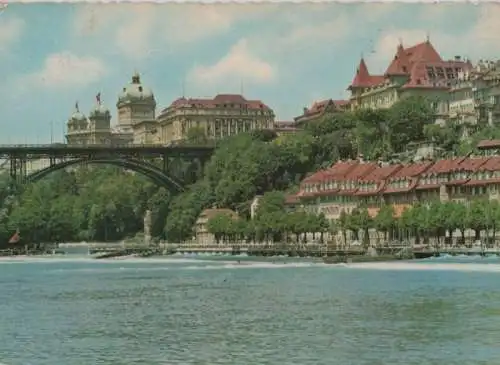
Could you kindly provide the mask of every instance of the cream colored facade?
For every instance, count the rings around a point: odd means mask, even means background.
[[[78,145],[101,144],[167,144],[187,139],[190,129],[195,128],[201,130],[208,139],[217,139],[253,130],[274,129],[274,122],[275,116],[273,110],[259,100],[247,100],[242,95],[220,94],[212,99],[193,99],[179,98],[161,112],[157,118],[156,113],[156,102],[153,91],[141,83],[140,77],[136,72],[132,77],[131,82],[123,88],[116,103],[117,111],[117,122],[116,126],[111,126],[111,112],[102,103],[98,94],[96,104],[89,114],[88,118],[80,111],[77,103],[75,110],[67,122],[67,132],[66,137],[68,144]]]
[[[273,110],[258,100],[246,100],[242,95],[218,95],[213,99],[193,99],[179,98],[161,112],[158,118],[160,141],[165,144],[182,140],[186,138],[190,129],[195,128],[200,129],[208,139],[217,139],[253,130],[273,129],[275,116]]]
[[[155,116],[156,102],[152,91],[141,83],[139,74],[135,73],[130,83],[124,87],[119,95],[117,105],[118,124],[114,126],[111,125],[111,111],[104,106],[100,98],[100,92],[96,98],[96,104],[90,112],[88,118],[80,111],[77,103],[74,111],[67,123],[67,143],[73,145],[87,145],[96,144],[115,145],[146,144],[159,143],[156,133],[157,129],[157,123]]]

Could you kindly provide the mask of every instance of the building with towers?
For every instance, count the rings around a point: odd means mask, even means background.
[[[384,73],[375,75],[369,73],[365,60],[361,58],[358,68],[351,84],[348,89],[351,93],[350,104],[352,109],[367,108],[377,109],[389,107],[397,101],[408,96],[424,96],[432,100],[437,110],[440,100],[447,100],[449,91],[459,74],[471,69],[472,65],[468,60],[464,60],[458,55],[452,60],[444,60],[431,43],[429,39],[423,42],[413,46],[405,48],[402,43],[398,45],[394,56]]]
[[[157,141],[153,138],[155,134],[155,115],[156,103],[152,91],[141,84],[139,74],[135,72],[130,83],[124,87],[118,97],[117,105],[118,121],[116,125],[111,126],[111,112],[102,102],[100,93],[96,94],[96,105],[91,109],[87,117],[80,110],[77,102],[73,113],[68,120],[66,138],[68,144],[78,145],[99,144],[121,145],[135,143],[149,144]]]
[[[130,83],[122,88],[116,104],[117,110],[117,123],[113,127],[111,121],[111,112],[103,105],[100,92],[96,97],[96,103],[87,116],[82,113],[77,102],[73,113],[68,120],[66,137],[68,144],[84,145],[89,144],[165,144],[174,143],[188,138],[190,129],[197,128],[197,133],[203,132],[207,139],[217,139],[243,132],[259,129],[273,129],[275,116],[272,109],[259,100],[248,100],[241,95],[229,94],[220,94],[212,98],[198,99],[182,97],[176,100],[156,116],[156,108],[157,104],[152,90],[141,83],[140,75],[136,72],[132,77]]]
[[[156,101],[152,90],[141,83],[140,76],[137,72],[135,72],[130,83],[123,88],[120,94],[116,105],[118,113],[118,128],[122,134],[128,134],[131,141],[137,144],[148,144],[158,142],[155,114],[156,106]]]

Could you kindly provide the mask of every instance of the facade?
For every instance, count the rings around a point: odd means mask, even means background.
[[[176,100],[168,107],[162,110],[158,118],[159,140],[163,143],[177,142],[186,138],[190,129],[195,128],[203,132],[208,139],[217,139],[252,130],[267,129],[273,129],[275,116],[273,110],[259,100],[247,100],[242,95],[220,94],[212,99],[188,99],[183,97]]]
[[[500,61],[485,61],[481,60],[471,70],[459,73],[457,80],[453,82],[449,92],[448,101],[442,101],[447,103],[448,113],[445,120],[457,123],[463,127],[463,137],[467,137],[472,132],[482,125],[492,125],[500,122]]]
[[[351,95],[350,101],[352,110],[363,108],[388,108],[400,99],[410,96],[424,96],[431,99],[438,114],[443,114],[446,110],[438,110],[443,105],[438,102],[447,99],[449,90],[453,81],[457,79],[460,72],[465,72],[473,68],[469,60],[463,60],[457,55],[454,60],[444,61],[429,40],[405,49],[401,43],[399,44],[393,59],[383,75],[371,75],[363,58],[361,60],[354,78],[349,88]]]
[[[297,197],[306,210],[316,213],[322,213],[331,221],[338,219],[342,212],[350,213],[355,208],[361,206],[366,207],[370,215],[375,216],[383,204],[391,204],[398,217],[406,208],[418,202],[428,202],[438,199],[442,201],[466,201],[473,197],[481,197],[499,200],[500,178],[500,156],[473,156],[405,164],[391,164],[357,161],[339,161],[330,168],[315,173],[307,178],[302,182]]]
[[[491,125],[500,123],[500,61],[486,61],[480,60],[478,64],[473,71],[473,90],[474,106],[477,112],[478,123]]]
[[[303,114],[294,118],[295,124],[299,127],[303,125],[320,119],[330,115],[334,115],[345,111],[350,109],[350,105],[349,101],[345,100],[336,100],[328,99],[323,101],[314,102],[310,108],[304,107],[303,110]]]
[[[124,87],[118,98],[117,106],[118,122],[116,126],[111,126],[111,111],[103,105],[100,92],[96,97],[96,103],[87,117],[79,110],[78,102],[67,123],[67,131],[66,138],[68,144],[77,145],[103,144],[116,145],[133,144],[131,143],[146,144],[158,142],[155,115],[156,102],[150,89],[142,85],[139,74],[135,73],[130,84]]]

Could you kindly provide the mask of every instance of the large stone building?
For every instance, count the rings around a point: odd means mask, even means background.
[[[116,105],[117,109],[117,124],[112,127],[111,112],[102,102],[100,92],[96,98],[96,103],[87,117],[81,112],[77,102],[74,112],[68,120],[66,139],[69,144],[167,144],[186,139],[191,128],[197,128],[204,133],[208,139],[217,139],[243,132],[259,129],[274,129],[274,113],[272,109],[259,100],[247,100],[242,95],[221,94],[212,99],[190,99],[182,97],[176,100],[168,107],[162,110],[157,118],[156,109],[157,104],[152,90],[141,83],[139,74],[135,73],[132,77],[131,82],[123,88],[118,97]]]
[[[399,100],[408,96],[424,96],[430,99],[439,114],[440,100],[447,100],[448,94],[453,81],[457,79],[460,72],[469,71],[473,67],[468,60],[462,60],[458,55],[452,60],[443,60],[430,41],[426,41],[405,49],[402,44],[398,44],[394,57],[383,75],[371,75],[363,58],[361,59],[354,78],[349,88],[351,95],[351,109],[366,108],[385,108],[389,107]]]
[[[153,143],[157,141],[154,128],[150,128],[151,121],[155,123],[155,114],[156,102],[153,94],[151,90],[141,84],[139,75],[135,73],[130,84],[125,86],[119,96],[117,104],[118,122],[115,126],[111,126],[111,112],[102,102],[100,92],[96,97],[96,103],[89,113],[88,117],[81,112],[77,103],[76,103],[74,112],[70,117],[67,123],[67,132],[66,137],[68,144],[88,145],[89,144],[110,144]]]
[[[475,156],[405,164],[389,164],[359,161],[340,161],[329,168],[315,173],[304,180],[301,184],[297,197],[306,210],[316,213],[324,213],[327,219],[332,221],[338,219],[343,211],[347,213],[360,206],[367,207],[370,215],[375,216],[383,204],[392,204],[396,215],[400,215],[405,209],[417,202],[428,202],[438,199],[442,201],[464,201],[472,198],[482,197],[500,200],[500,156]]]
[[[195,128],[203,132],[208,139],[218,139],[248,131],[262,129],[273,129],[275,116],[272,109],[259,100],[247,100],[242,95],[220,94],[212,99],[202,99],[180,98],[176,100],[168,107],[162,110],[158,118],[158,125],[161,143],[167,143],[179,141],[186,138],[190,129]]]

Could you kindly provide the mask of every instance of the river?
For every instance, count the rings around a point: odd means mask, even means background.
[[[437,259],[415,263],[383,263],[331,266],[305,262],[260,262],[244,260],[239,264],[226,257],[216,260],[193,258],[132,259],[103,261],[68,256],[63,258],[0,259],[0,363],[7,365],[79,365],[102,364],[133,365],[247,364],[314,365],[465,364],[469,365],[498,363],[500,356],[500,262],[498,258]]]

